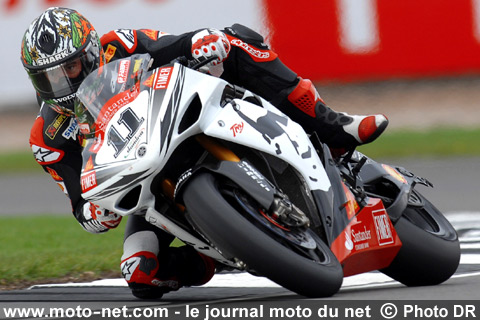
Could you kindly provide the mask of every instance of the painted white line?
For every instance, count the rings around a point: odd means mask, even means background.
[[[480,249],[480,212],[471,212],[463,211],[461,212],[452,212],[445,214],[446,217],[452,225],[457,231],[461,245],[461,249]]]
[[[202,287],[233,288],[231,287],[254,288],[279,288],[280,286],[268,279],[263,277],[257,277],[247,273],[225,273],[221,274],[216,274],[209,283],[206,284]],[[389,277],[379,272],[370,272],[349,277],[344,278],[342,288],[365,286],[374,286],[387,283],[397,283]],[[70,283],[54,284],[36,285],[30,288],[74,287],[126,287],[127,285],[124,279],[105,279],[91,282],[81,283]],[[480,264],[480,254],[462,254],[460,264]],[[479,273],[467,273],[469,274],[455,275],[452,277],[460,276],[464,277],[470,275],[474,276]]]
[[[280,286],[267,278],[254,276],[248,273],[228,273],[224,274],[216,274],[209,283],[207,283],[201,287],[224,288],[231,288],[235,287],[240,288],[280,288]],[[107,279],[103,280],[99,280],[83,283],[70,283],[54,284],[36,285],[30,288],[46,288],[69,287],[126,287],[127,285],[125,279]],[[380,273],[368,273],[345,278],[344,281],[343,286],[357,286],[370,283],[378,283],[392,281],[390,278]]]
[[[460,260],[460,264],[476,264],[480,265],[480,254],[462,254]]]
[[[468,249],[480,249],[480,243],[461,243],[460,245],[461,249],[465,250]]]

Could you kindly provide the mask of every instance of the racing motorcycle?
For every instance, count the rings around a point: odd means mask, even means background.
[[[307,297],[324,297],[333,295],[340,289],[344,277],[377,270],[408,286],[437,285],[449,279],[458,267],[460,255],[459,243],[456,232],[439,210],[414,188],[418,184],[431,187],[430,182],[402,168],[376,162],[360,152],[353,150],[340,157],[333,157],[329,149],[315,134],[307,135],[301,127],[263,98],[247,90],[201,71],[201,64],[179,58],[168,65],[152,68],[149,54],[142,54],[109,63],[90,75],[81,85],[75,110],[79,128],[85,138],[81,182],[83,198],[123,216],[141,215],[150,223],[175,236],[198,251],[215,259],[222,268],[245,271],[268,278],[287,289]]]

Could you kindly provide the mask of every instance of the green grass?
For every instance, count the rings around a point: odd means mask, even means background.
[[[407,131],[403,130],[399,131],[392,130],[386,132],[373,143],[359,147],[358,150],[368,155],[373,158],[414,157],[442,157],[465,156],[480,156],[480,128],[468,128],[464,129],[458,128],[438,128],[438,129],[426,131]]]
[[[74,217],[67,214],[66,216],[33,216],[11,217],[0,217],[0,261],[4,262],[0,264],[0,285],[9,285],[17,283],[33,283],[43,279],[68,277],[73,278],[96,277],[107,274],[119,274],[119,263],[122,252],[124,222],[116,229],[103,234],[90,234],[83,230]]]
[[[10,153],[4,152],[0,152],[0,173],[12,172],[21,171],[28,172],[30,171],[41,170],[34,157],[31,151],[26,150],[28,151]]]
[[[121,277],[119,265],[122,253],[123,238],[126,218],[122,222],[118,228],[101,234],[91,234],[83,230],[74,217],[67,214],[63,216],[30,216],[12,217],[8,216],[0,217],[0,271],[0,287],[24,287],[35,283],[49,281],[77,281],[90,280],[103,277]],[[177,246],[182,244],[177,240],[172,244]]]

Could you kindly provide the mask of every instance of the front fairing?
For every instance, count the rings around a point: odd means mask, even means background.
[[[84,137],[83,162],[81,178],[81,187],[84,197],[91,201],[96,201],[116,192],[122,188],[128,189],[128,185],[142,178],[149,170],[145,168],[131,167],[134,161],[145,154],[147,145],[149,125],[146,120],[148,116],[151,85],[147,82],[152,73],[148,71],[151,59],[149,55],[134,55],[127,59],[118,60],[104,66],[91,74],[82,84],[78,91],[78,102],[75,107],[76,118],[81,132]],[[101,184],[103,188],[96,188]]]
[[[260,104],[252,103],[247,99],[223,100],[229,84],[225,81],[176,64],[149,71],[147,59],[137,62],[143,56],[133,56],[106,65],[96,74],[90,76],[82,85],[79,91],[80,104],[76,108],[79,125],[86,139],[81,180],[84,198],[117,212],[116,204],[107,204],[104,199],[122,198],[124,189],[140,181],[147,175],[153,176],[160,172],[176,148],[189,137],[201,134],[238,144],[270,154],[288,163],[301,173],[309,189],[330,194],[331,185],[315,149],[300,126],[289,119],[265,100],[258,98]],[[253,97],[252,93],[247,92],[246,97]]]

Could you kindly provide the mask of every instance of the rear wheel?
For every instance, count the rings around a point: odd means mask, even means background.
[[[440,284],[450,278],[458,267],[461,253],[458,238],[455,230],[441,212],[422,195],[414,191],[410,200],[417,204],[409,205],[395,225],[396,231],[402,242],[402,246],[398,254],[389,267],[380,271],[407,286],[419,286]]]
[[[186,187],[183,197],[190,220],[219,249],[228,257],[235,257],[247,265],[248,269],[259,275],[264,276],[284,287],[301,295],[309,297],[322,297],[334,295],[339,289],[343,280],[343,274],[342,269],[337,259],[328,247],[317,235],[307,228],[286,228],[271,220],[253,200],[241,190],[229,182],[223,182],[211,174],[203,173],[192,179]]]

